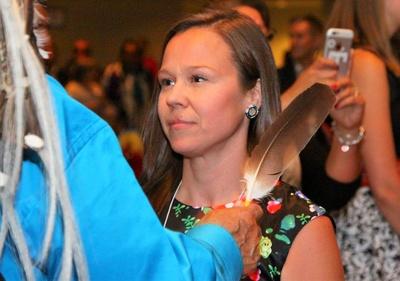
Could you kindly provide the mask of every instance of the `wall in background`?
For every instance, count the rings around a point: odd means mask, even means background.
[[[158,60],[164,35],[171,24],[186,14],[199,11],[208,0],[86,0],[48,0],[49,10],[52,17],[52,27],[51,32],[55,42],[57,58],[56,65],[61,65],[70,57],[73,41],[78,38],[87,38],[93,45],[94,55],[100,64],[104,65],[116,59],[120,45],[126,37],[141,38],[146,38],[149,43],[148,53]],[[287,32],[289,19],[294,16],[308,13],[312,13],[325,20],[332,0],[268,0],[266,2],[270,9],[273,27],[278,31],[271,44],[278,66],[282,61],[284,52],[288,47],[288,41]]]
[[[170,25],[183,15],[183,8],[182,1],[176,0],[153,0],[149,1],[143,0],[83,0],[79,1],[75,0],[48,0],[50,15],[54,15],[51,31],[56,47],[57,60],[55,64],[63,64],[70,56],[74,39],[83,38],[88,39],[92,44],[95,56],[99,63],[103,65],[116,59],[120,45],[125,38],[146,38],[149,43],[149,52],[151,55],[158,56],[162,40],[167,29]]]

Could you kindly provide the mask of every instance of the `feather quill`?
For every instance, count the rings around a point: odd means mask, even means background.
[[[299,155],[299,154],[324,121],[335,102],[335,96],[329,87],[322,84],[316,83],[294,99],[286,109],[281,112],[273,123],[262,136],[259,142],[252,151],[251,155],[246,164],[245,171],[245,177],[247,184],[247,188],[246,201],[263,197],[270,192],[292,160]]]

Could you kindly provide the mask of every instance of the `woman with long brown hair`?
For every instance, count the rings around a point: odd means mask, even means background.
[[[280,110],[278,81],[272,54],[265,37],[256,25],[249,19],[235,12],[215,12],[209,11],[183,20],[175,25],[166,36],[158,78],[159,82],[155,93],[151,111],[144,134],[145,153],[142,183],[159,215],[162,223],[168,228],[184,232],[189,231],[209,210],[239,206],[247,192],[244,176],[244,163],[265,130],[272,124]],[[324,210],[314,204],[295,188],[280,181],[259,202],[264,212],[261,220],[262,236],[260,243],[261,260],[257,271],[245,276],[243,280],[343,280],[342,268],[331,222],[324,214]]]
[[[366,102],[363,124],[367,133],[361,145],[361,155],[367,178],[366,186],[360,189],[353,200],[345,209],[341,211],[337,221],[338,237],[348,280],[398,280],[400,276],[400,242],[399,238],[400,230],[400,175],[398,167],[400,151],[400,63],[396,57],[390,43],[390,39],[400,27],[400,1],[394,0],[336,0],[327,27],[349,28],[353,30],[355,35],[351,79],[362,94]]]

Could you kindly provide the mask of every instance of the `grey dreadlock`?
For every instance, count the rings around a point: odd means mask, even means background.
[[[0,258],[6,241],[11,241],[14,246],[26,279],[35,280],[33,266],[41,267],[46,263],[53,235],[57,210],[62,218],[64,237],[64,242],[59,280],[70,280],[75,270],[78,279],[83,280],[88,279],[87,266],[73,212],[63,166],[62,155],[55,117],[49,113],[54,112],[51,98],[43,69],[34,49],[30,43],[26,30],[30,25],[30,12],[32,8],[32,1],[14,0],[0,0],[0,123],[1,127],[0,136],[0,193],[1,215],[0,242]],[[48,190],[48,203],[46,228],[39,260],[33,260],[30,254],[18,216],[14,207],[14,201],[18,187],[21,169],[24,146],[28,146],[36,151],[41,159]]]

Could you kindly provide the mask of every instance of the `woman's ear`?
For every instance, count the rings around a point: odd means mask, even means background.
[[[255,104],[259,109],[262,103],[261,84],[260,79],[257,79],[256,83],[252,89],[248,90],[247,95],[249,104]]]

